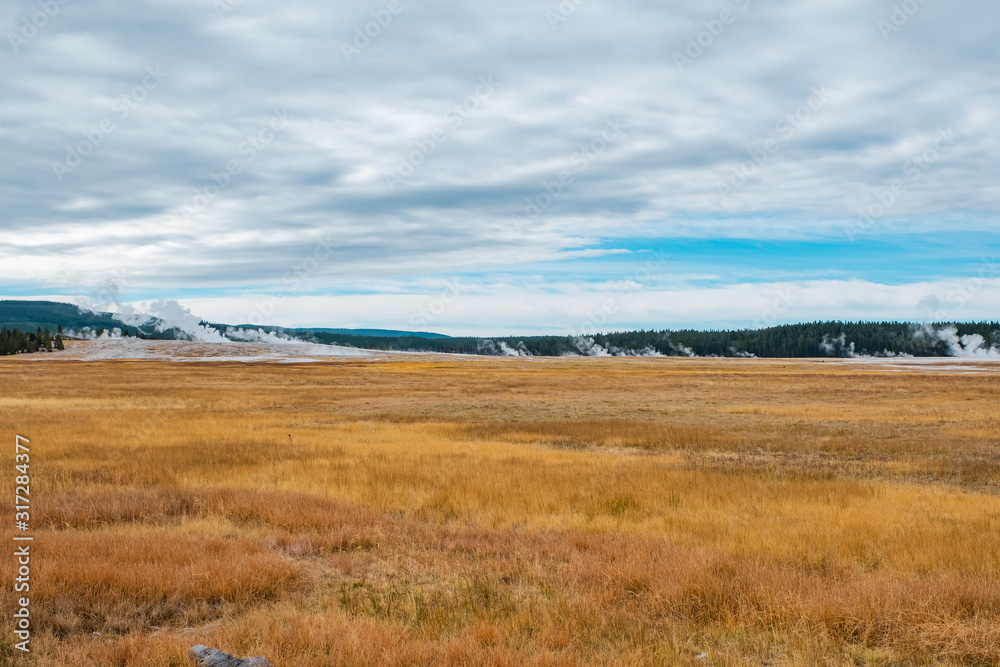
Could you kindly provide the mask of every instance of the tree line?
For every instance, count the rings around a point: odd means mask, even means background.
[[[49,352],[65,349],[62,336],[61,330],[53,336],[47,327],[44,331],[40,328],[33,332],[24,332],[18,329],[9,330],[5,327],[0,330],[0,355],[10,355],[24,353]]]
[[[951,356],[953,349],[945,332],[958,337],[979,335],[988,347],[1000,347],[1000,322],[918,325],[907,322],[845,322],[833,321],[778,326],[763,329],[703,331],[695,330],[644,330],[569,336],[460,337],[431,339],[408,336],[392,338],[320,332],[286,332],[294,336],[320,343],[380,350],[418,351],[486,355],[522,354],[533,356],[559,356],[597,354],[721,357],[799,358],[869,356],[897,356],[934,357]]]

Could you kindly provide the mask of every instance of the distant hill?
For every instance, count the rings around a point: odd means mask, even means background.
[[[406,337],[410,337],[428,339],[446,339],[451,337],[446,335],[430,332],[415,332],[391,330],[373,329],[353,329],[310,328],[306,329],[296,329],[293,331],[302,332],[313,332],[361,336],[393,338]]]
[[[126,326],[110,314],[105,313],[99,314],[82,310],[71,304],[43,301],[28,301],[2,300],[0,304],[0,328],[17,329],[28,332],[32,332],[39,328],[55,332],[60,325],[64,330],[80,330],[88,326],[91,330],[122,328]]]
[[[217,324],[208,325],[224,331],[227,327],[252,330],[262,330],[269,333],[283,334],[298,338],[307,338],[312,334],[326,334],[340,336],[371,338],[401,338],[408,337],[422,339],[448,339],[447,335],[429,332],[415,332],[394,330],[374,329],[320,328],[289,328],[273,326],[258,326],[247,324],[233,325]]]

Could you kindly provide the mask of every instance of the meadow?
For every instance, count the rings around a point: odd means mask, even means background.
[[[508,359],[407,356],[385,360],[348,359],[309,364],[134,361],[70,362],[52,358],[0,358],[0,421],[10,442],[3,497],[14,497],[14,432],[31,438],[34,557],[32,574],[33,652],[27,661],[13,651],[14,561],[8,548],[0,560],[0,664],[188,666],[187,648],[200,642],[240,655],[266,655],[276,667],[347,665],[998,665],[1000,646],[1000,374],[941,366],[899,368],[826,362],[738,359]]]

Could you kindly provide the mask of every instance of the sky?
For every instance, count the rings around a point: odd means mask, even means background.
[[[639,328],[742,328],[821,319],[942,321],[1000,319],[1000,5],[988,0],[771,0],[591,0],[479,2],[444,0],[307,1],[209,0],[13,0],[0,6],[0,151],[0,298],[51,298],[114,311],[174,299],[200,317],[216,322],[419,330],[482,335],[590,332]]]

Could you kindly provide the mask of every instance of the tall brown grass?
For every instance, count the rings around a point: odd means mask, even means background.
[[[941,372],[898,373],[805,362],[654,360],[427,360],[280,365],[135,362],[67,363],[0,360],[0,422],[31,438],[36,559],[31,589],[37,630],[34,665],[184,665],[186,647],[203,642],[236,653],[266,655],[277,665],[396,665],[429,664],[1000,665],[1000,513],[996,375]],[[0,565],[4,607],[0,661],[16,661],[11,645],[12,560],[7,554]]]

